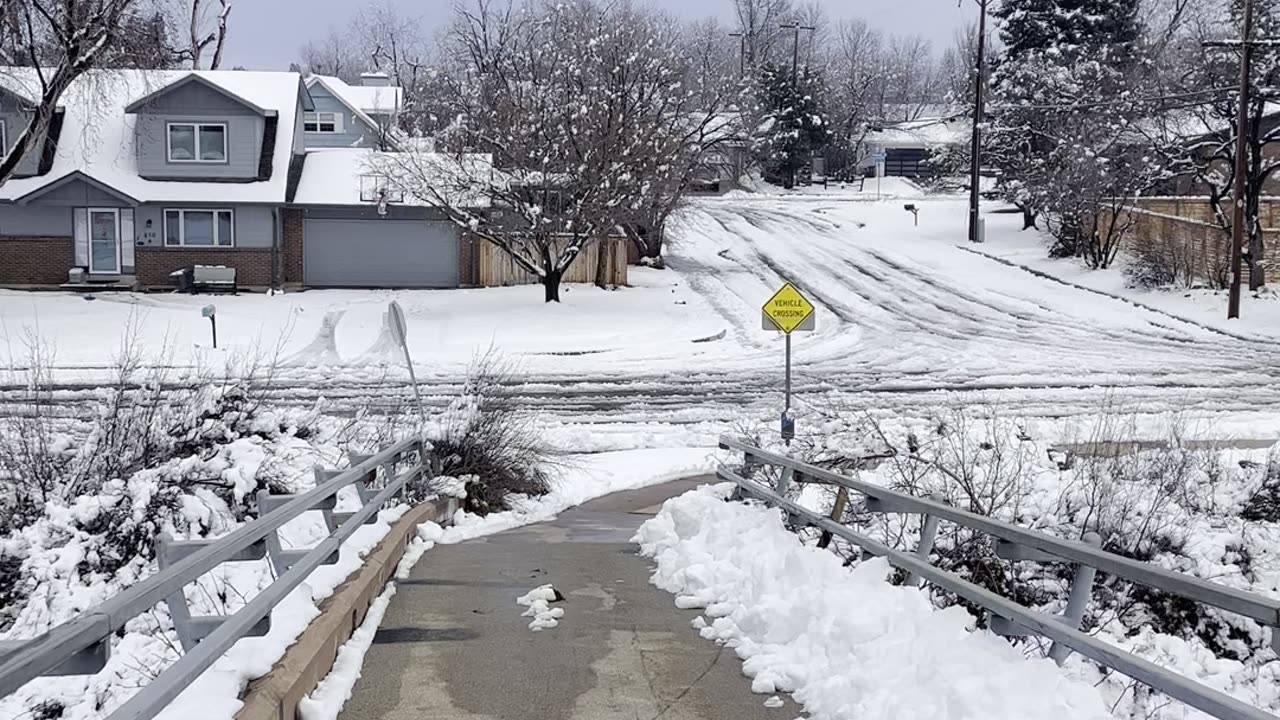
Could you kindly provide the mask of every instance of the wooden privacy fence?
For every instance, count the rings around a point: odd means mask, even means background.
[[[484,287],[498,287],[540,283],[539,278],[520,267],[507,253],[488,242],[469,234],[463,238],[464,248],[463,255],[470,260],[462,278],[463,284]],[[603,241],[591,243],[583,249],[563,276],[562,283],[589,283],[604,287],[626,286],[628,282],[627,243],[625,238],[612,237]]]
[[[1214,217],[1210,204],[1202,198],[1141,198],[1117,211],[1120,222],[1131,224],[1123,241],[1123,252],[1134,257],[1160,257],[1168,267],[1177,271],[1179,281],[1189,284],[1199,281],[1221,286],[1229,280],[1230,238]],[[1259,215],[1266,252],[1264,260],[1268,282],[1280,282],[1280,264],[1273,259],[1280,248],[1280,199],[1261,202]],[[1112,220],[1112,211],[1104,208],[1101,221],[1104,225]]]

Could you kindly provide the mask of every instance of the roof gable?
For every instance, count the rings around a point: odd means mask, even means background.
[[[16,199],[17,204],[26,205],[40,198],[65,188],[78,184],[88,185],[88,187],[117,199],[129,205],[139,205],[138,200],[107,185],[77,170],[70,173],[48,184],[38,188]]]
[[[190,73],[178,80],[151,93],[133,102],[125,108],[125,113],[137,113],[145,106],[179,89],[194,83],[198,84],[260,115],[267,116],[275,115],[276,111],[265,109],[234,93],[222,86],[196,73]]]
[[[334,99],[352,112],[355,117],[367,125],[370,129],[377,130],[378,124],[360,108],[353,105],[336,87],[336,83],[341,80],[331,79],[337,82],[330,82],[320,76],[313,75],[305,82],[309,91],[318,85],[326,95]]]

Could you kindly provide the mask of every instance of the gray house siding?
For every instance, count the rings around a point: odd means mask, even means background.
[[[199,114],[222,115],[257,115],[256,111],[233,98],[198,82],[187,82],[154,98],[146,105],[138,109],[139,114],[149,113],[160,114]]]
[[[129,207],[128,202],[80,180],[72,180],[43,194],[31,200],[28,206],[34,208],[97,207]]]
[[[9,237],[65,237],[69,238],[73,236],[73,222],[71,209],[67,207],[41,207],[10,205],[0,207],[0,236]]]
[[[137,110],[135,127],[139,176],[151,179],[239,179],[248,181],[256,179],[262,147],[265,118],[252,109],[202,84],[190,82],[157,97]],[[227,125],[227,163],[170,162],[168,158],[168,124],[174,122],[219,123]]]
[[[135,225],[138,245],[150,247],[164,247],[164,233],[163,214],[165,210],[231,209],[234,213],[235,235],[235,248],[271,248],[274,235],[274,221],[271,206],[240,206],[225,204],[147,204],[137,208]]]
[[[265,122],[263,117],[255,115],[240,116],[204,114],[140,114],[137,119],[136,135],[139,176],[149,179],[239,179],[247,181],[255,180],[258,172]],[[220,123],[227,125],[227,163],[180,162],[168,162],[167,124],[175,122]]]
[[[309,90],[315,104],[316,112],[334,112],[343,116],[343,133],[305,133],[305,145],[309,148],[345,148],[350,147],[371,148],[376,147],[379,134],[376,129],[371,127],[334,96],[321,83],[314,83]]]

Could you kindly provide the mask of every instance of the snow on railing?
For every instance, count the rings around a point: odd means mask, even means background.
[[[980,606],[993,615],[992,630],[1003,635],[1038,635],[1054,641],[1049,655],[1060,665],[1072,650],[1221,720],[1276,720],[1275,716],[1226,694],[1125,651],[1078,629],[1098,570],[1190,600],[1248,617],[1272,628],[1272,646],[1280,646],[1280,600],[1216,584],[1101,550],[1096,544],[1067,540],[959,509],[933,499],[917,497],[834,473],[729,437],[720,438],[720,448],[743,452],[747,466],[769,465],[782,469],[773,489],[742,476],[727,466],[719,467],[717,477],[737,484],[741,490],[787,512],[791,517],[823,531],[820,546],[836,535],[859,547],[864,555],[880,557],[908,573],[908,582],[924,580]],[[1064,616],[1047,615],[1025,607],[929,563],[933,537],[940,519],[998,538],[996,554],[1004,559],[1072,563],[1076,571]],[[922,514],[925,529],[914,553],[897,550],[837,522],[847,504],[849,490],[865,496],[867,512]],[[784,497],[791,483],[811,482],[839,487],[832,517],[824,516]]]
[[[167,602],[184,655],[108,716],[108,720],[148,720],[160,712],[241,638],[264,635],[269,628],[271,610],[320,566],[336,564],[340,547],[360,526],[374,522],[380,509],[411,482],[435,473],[433,458],[422,440],[409,438],[368,456],[352,455],[350,468],[339,470],[316,469],[316,487],[302,494],[286,495],[258,494],[261,517],[220,538],[178,541],[162,536],[156,545],[159,571],[96,607],[32,640],[0,642],[0,697],[8,696],[39,676],[91,675],[102,669],[108,657],[111,637],[137,616],[161,602]],[[268,556],[278,578],[232,615],[192,617],[182,589],[227,562],[258,560]],[[277,531],[306,511],[322,511],[330,534],[313,548],[282,549]],[[362,507],[353,513],[334,512],[336,493],[349,486],[355,486]],[[396,475],[400,465],[412,463]]]

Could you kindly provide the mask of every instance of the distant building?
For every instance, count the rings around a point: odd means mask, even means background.
[[[971,131],[971,118],[953,115],[932,117],[875,126],[870,129],[864,137],[858,167],[865,172],[872,172],[875,168],[877,155],[884,154],[884,175],[889,176],[918,177],[935,174],[935,170],[928,165],[928,158],[939,150],[967,142]]]

